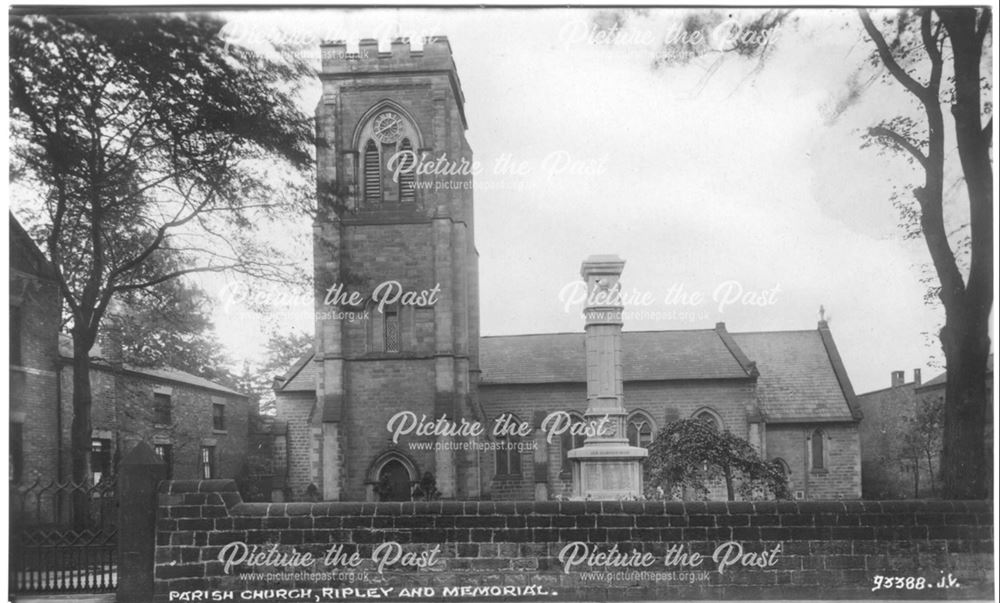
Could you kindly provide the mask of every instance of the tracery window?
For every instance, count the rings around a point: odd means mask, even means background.
[[[627,432],[628,441],[630,445],[636,447],[647,448],[652,442],[654,432],[652,420],[644,413],[638,412],[634,412],[628,417]]]
[[[360,160],[358,179],[362,188],[361,195],[365,204],[369,207],[385,203],[413,203],[416,199],[416,175],[417,153],[421,144],[419,132],[408,116],[394,103],[386,101],[373,108],[362,123],[356,135],[357,150]]]

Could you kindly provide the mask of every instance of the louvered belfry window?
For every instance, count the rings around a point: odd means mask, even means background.
[[[378,147],[373,140],[369,140],[365,147],[363,164],[364,174],[364,197],[366,202],[378,203],[382,200],[381,179],[381,169],[379,152]]]
[[[399,179],[400,199],[401,202],[412,202],[415,198],[415,170],[416,158],[413,154],[413,149],[409,139],[404,137],[399,146],[399,153],[406,153],[401,155]]]

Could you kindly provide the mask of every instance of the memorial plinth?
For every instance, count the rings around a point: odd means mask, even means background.
[[[641,496],[643,490],[641,461],[647,456],[647,450],[629,445],[626,429],[627,412],[624,406],[621,340],[623,306],[619,281],[625,262],[614,255],[590,256],[581,266],[581,275],[587,286],[585,337],[588,408],[584,416],[585,422],[596,429],[586,438],[582,447],[567,452],[572,463],[573,499],[614,500]]]

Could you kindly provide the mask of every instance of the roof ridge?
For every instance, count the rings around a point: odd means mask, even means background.
[[[281,385],[273,389],[283,390],[302,370],[315,356],[314,346],[310,346],[309,352],[305,353],[279,378]]]
[[[731,355],[749,377],[755,378],[759,376],[759,372],[755,361],[751,361],[742,349],[727,330],[723,321],[716,324],[714,331]]]
[[[148,367],[122,361],[121,366],[123,370],[156,378],[152,372],[173,373],[202,381],[210,385],[187,384],[197,387],[224,391],[236,395],[245,396],[245,395],[227,386],[197,374],[168,365]],[[106,357],[100,354],[93,354],[93,348],[89,356],[91,368],[101,370],[114,370],[111,361]],[[73,356],[72,352],[64,350],[63,342],[72,346],[72,336],[65,333],[58,333],[59,342],[57,346],[59,359],[72,360]]]
[[[863,396],[875,393],[879,393],[895,389],[899,389],[904,388],[910,386],[920,387],[920,385],[916,385],[916,382],[912,381],[904,383],[897,385],[892,385],[873,390],[858,394],[855,395],[859,396]]]
[[[586,334],[582,331],[576,331],[572,332],[564,332],[542,333],[526,333],[502,335],[481,335],[480,339],[510,337],[518,337],[541,336],[564,335],[581,335]]]
[[[631,330],[623,329],[622,334],[649,334],[672,333],[693,333],[697,332],[710,333],[716,330],[713,328],[698,328],[694,329],[653,329]],[[500,334],[494,335],[481,335],[479,339],[526,337],[564,335],[584,335],[585,331],[557,331],[559,332],[536,333]],[[817,329],[768,329],[770,330],[748,331],[729,331],[730,335],[780,334],[797,333],[817,333]]]
[[[860,421],[863,417],[855,392],[832,335],[825,321],[821,321],[817,331],[843,395],[849,410],[854,420]]]
[[[790,329],[786,330],[774,329],[773,330],[753,331],[742,331],[737,332],[735,331],[729,333],[732,335],[744,335],[763,334],[786,333],[816,333],[818,329]]]
[[[691,333],[700,332],[709,333],[714,332],[714,328],[701,328],[697,329],[655,329],[633,330],[623,330],[621,334],[650,334],[673,333]],[[575,331],[571,332],[561,331],[560,332],[540,333],[528,333],[501,335],[481,335],[479,339],[498,338],[526,337],[537,336],[570,335],[585,335],[585,331]]]

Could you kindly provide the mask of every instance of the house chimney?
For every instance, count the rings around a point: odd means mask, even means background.
[[[905,371],[893,371],[891,374],[891,386],[894,387],[902,386],[905,381]]]
[[[915,377],[913,379],[915,387],[920,387],[922,382],[921,377],[921,368],[915,368],[913,372]]]
[[[113,299],[109,305],[106,313],[103,331],[99,337],[100,357],[109,364],[112,368],[121,369],[124,361],[123,354],[124,322],[127,317],[127,307],[117,299]]]

